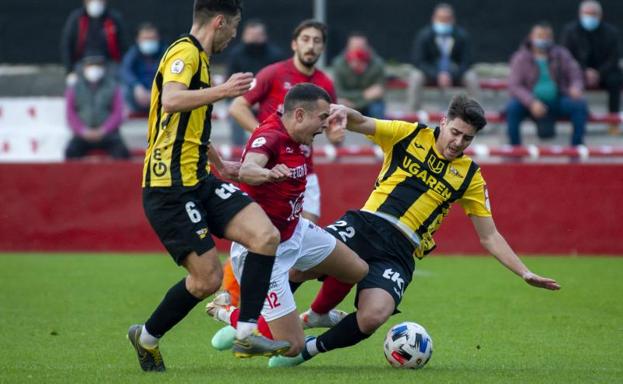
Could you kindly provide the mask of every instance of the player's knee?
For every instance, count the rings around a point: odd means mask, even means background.
[[[364,260],[357,258],[357,259],[353,266],[354,281],[352,283],[356,283],[360,281],[367,275],[369,270],[369,266]]]
[[[384,324],[388,319],[391,314],[382,307],[375,307],[358,311],[357,319],[359,327],[362,332],[367,334],[371,334]]]
[[[254,236],[250,239],[249,250],[251,250],[263,254],[274,255],[278,246],[280,242],[280,236],[279,231],[272,225],[265,228],[259,229],[255,232]]]
[[[201,278],[197,278],[190,276],[187,280],[187,284],[189,292],[194,296],[200,299],[204,299],[211,295],[219,289],[222,281],[222,272],[215,272]]]

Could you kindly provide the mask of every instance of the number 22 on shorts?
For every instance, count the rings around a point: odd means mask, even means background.
[[[347,222],[343,220],[339,220],[333,224],[327,226],[327,228],[337,232],[343,242],[347,243],[347,239],[353,238],[354,237],[356,233],[355,229],[351,226],[350,225],[349,227]],[[339,230],[338,227],[345,227],[344,230]]]

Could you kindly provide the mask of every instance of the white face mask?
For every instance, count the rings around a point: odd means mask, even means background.
[[[145,55],[152,55],[156,53],[158,51],[159,47],[159,41],[157,40],[144,40],[140,42],[139,41],[138,45],[140,52]]]
[[[90,0],[86,5],[86,11],[89,16],[93,18],[97,18],[101,16],[104,12],[105,8],[105,4],[104,1],[98,0]]]
[[[105,71],[104,67],[95,65],[90,65],[92,66],[87,66],[84,70],[84,76],[86,80],[92,83],[95,83],[102,79],[105,73]]]

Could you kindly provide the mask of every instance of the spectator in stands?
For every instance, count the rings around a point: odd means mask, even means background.
[[[87,56],[102,56],[111,61],[120,63],[125,47],[124,25],[118,12],[107,7],[106,0],[84,0],[83,6],[73,11],[66,20],[61,39],[61,54],[69,82],[75,79],[73,75],[75,65],[83,58]]]
[[[76,69],[77,79],[74,85],[68,87],[66,91],[66,112],[68,123],[74,135],[70,141],[66,150],[66,159],[72,159],[84,157],[92,150],[97,149],[106,151],[114,158],[121,159],[129,157],[129,152],[122,140],[119,129],[123,119],[123,97],[115,75],[103,56],[86,56]]]
[[[268,41],[268,36],[265,24],[261,21],[257,19],[253,19],[246,22],[243,28],[240,43],[233,47],[228,57],[227,66],[227,76],[240,72],[250,72],[255,75],[263,68],[268,65],[286,58],[284,52],[279,48]],[[230,119],[230,124],[232,136],[232,141],[234,145],[244,145],[247,140],[247,133],[234,119]]]
[[[553,44],[553,29],[547,22],[540,22],[533,26],[527,39],[513,55],[510,64],[509,90],[511,98],[507,108],[507,121],[511,145],[521,145],[519,127],[521,122],[524,118],[529,116],[536,121],[538,136],[542,138],[552,138],[555,134],[555,121],[560,117],[569,117],[573,126],[572,145],[582,145],[588,114],[587,102],[583,97],[583,83],[581,69],[566,48]]]
[[[480,90],[477,75],[470,67],[472,63],[470,41],[470,37],[464,29],[456,25],[454,10],[449,4],[441,3],[434,8],[431,24],[425,27],[418,32],[414,41],[411,55],[412,61],[416,68],[411,74],[409,81],[409,87],[408,100],[409,106],[417,110],[421,108],[423,88],[424,85],[436,86],[443,90],[456,85],[462,85],[466,87],[468,92],[472,97],[477,98]]]
[[[333,62],[334,80],[339,103],[355,109],[363,114],[374,118],[383,119],[385,114],[385,104],[383,99],[385,74],[383,61],[372,49],[369,45],[367,37],[363,33],[355,32],[348,37],[345,51],[335,58]]]
[[[164,53],[166,46],[161,42],[159,32],[155,25],[148,23],[143,23],[138,30],[136,38],[136,42],[129,50],[123,58],[121,69],[121,76],[124,84],[124,95],[127,107],[130,109],[131,113],[147,115],[150,107],[151,91],[151,86],[161,58]]]
[[[587,88],[597,88],[606,89],[608,93],[608,108],[610,113],[618,113],[620,109],[620,96],[623,83],[623,74],[618,64],[621,57],[621,39],[618,29],[611,24],[602,21],[602,7],[598,1],[588,0],[581,3],[579,9],[579,19],[566,25],[562,34],[561,43],[567,48],[582,67]],[[612,125],[609,130],[613,134],[618,133],[618,125]]]

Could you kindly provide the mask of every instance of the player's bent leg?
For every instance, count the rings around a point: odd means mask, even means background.
[[[257,203],[251,203],[245,207],[233,217],[227,225],[224,233],[226,238],[241,244],[250,251],[263,255],[270,256],[274,256],[277,248],[280,242],[280,237],[279,232],[274,226],[266,214]]]
[[[313,213],[306,211],[302,211],[301,216],[310,221],[314,223],[317,223],[319,219],[319,216]]]
[[[357,322],[360,330],[364,333],[370,335],[376,331],[376,330],[385,323],[394,312],[396,304],[392,296],[386,291],[380,288],[370,288],[359,291],[357,318]]]
[[[338,240],[334,249],[323,261],[309,271],[331,276],[344,283],[355,284],[365,277],[368,272],[368,264],[342,242]]]
[[[186,280],[186,287],[192,295],[199,299],[203,299],[211,295],[218,290],[221,285],[223,274],[222,267],[218,257],[216,248],[213,248],[199,256],[194,251],[186,257],[182,263],[189,273],[189,275]]]
[[[286,315],[277,319],[268,322],[269,328],[275,340],[287,340],[290,344],[290,349],[282,355],[293,357],[300,353],[304,345],[304,340],[305,336],[302,329],[299,321],[299,317],[296,311],[292,311]]]

